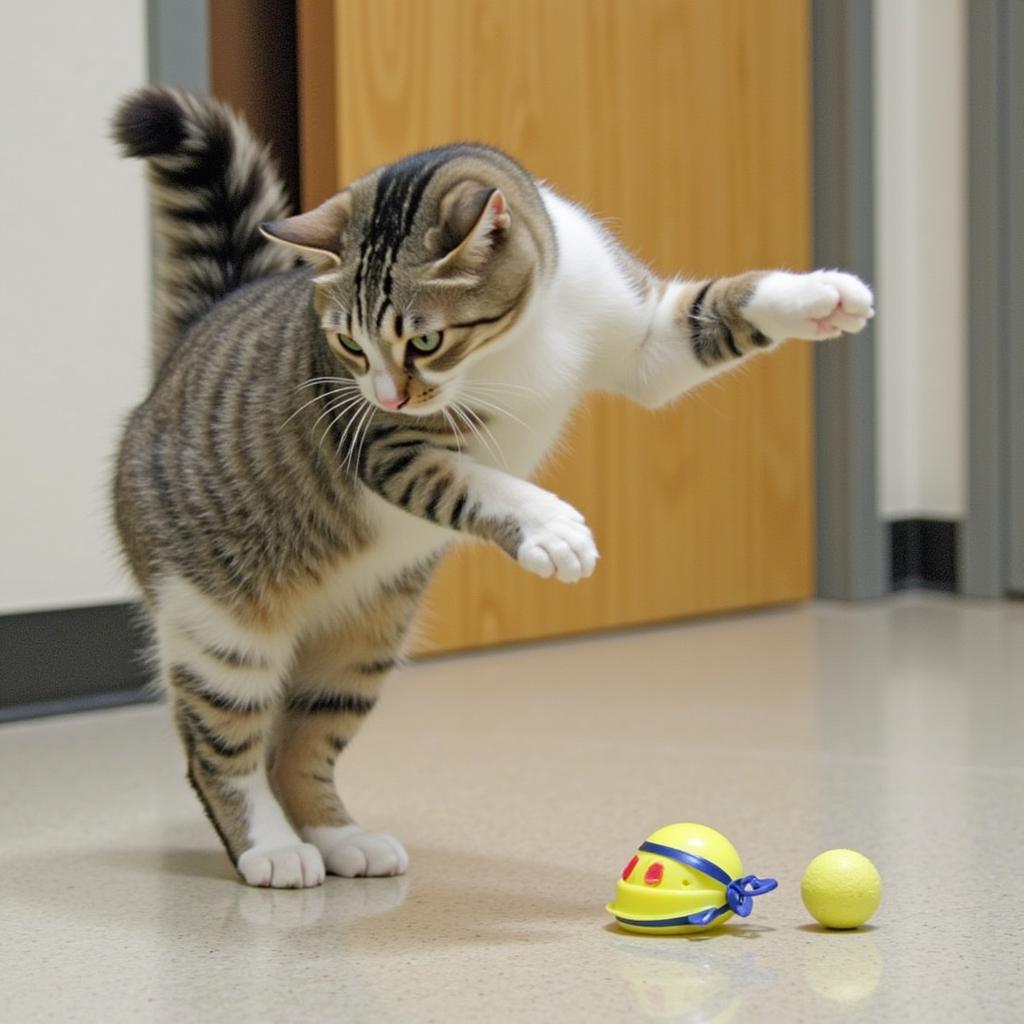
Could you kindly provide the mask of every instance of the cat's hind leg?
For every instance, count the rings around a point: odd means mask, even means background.
[[[335,762],[374,706],[382,683],[396,663],[419,594],[399,586],[384,592],[372,606],[364,606],[358,615],[309,640],[300,651],[289,679],[275,739],[272,776],[275,788],[301,836],[321,850],[328,872],[346,877],[400,875],[408,868],[408,856],[400,841],[389,835],[367,832],[357,825],[341,800],[335,784]]]
[[[285,816],[269,784],[266,765],[268,744],[286,670],[287,643],[277,638],[246,632],[236,623],[225,624],[222,611],[213,616],[175,616],[173,608],[158,611],[157,632],[161,666],[188,762],[188,777],[233,863],[248,885],[298,889],[321,884],[325,874],[323,859],[315,846],[302,840]]]

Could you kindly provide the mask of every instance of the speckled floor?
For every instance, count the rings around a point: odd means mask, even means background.
[[[1024,1020],[1024,606],[911,595],[868,606],[827,605],[436,662],[403,671],[341,765],[342,790],[364,823],[403,836],[414,861],[406,879],[340,880],[306,892],[250,890],[238,883],[183,779],[181,756],[164,709],[139,707],[0,727],[0,1021],[290,1021],[1017,1021]],[[749,871],[779,878],[780,890],[759,898],[752,917],[699,937],[649,938],[618,933],[602,909],[633,849],[654,827],[679,819],[703,820],[731,836]],[[801,869],[819,851],[839,845],[861,849],[879,865],[886,890],[873,924],[854,933],[825,933],[810,923],[798,897]]]

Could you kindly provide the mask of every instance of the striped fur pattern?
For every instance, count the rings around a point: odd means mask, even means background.
[[[163,680],[169,688],[193,786],[244,881],[254,885],[302,887],[320,884],[327,872],[345,876],[401,873],[409,861],[398,839],[360,829],[345,809],[335,783],[339,757],[379,698],[381,685],[401,658],[422,593],[446,547],[462,536],[494,543],[529,572],[573,584],[593,573],[599,553],[582,513],[528,479],[553,445],[572,408],[590,390],[615,391],[651,408],[663,404],[788,337],[823,338],[860,329],[871,314],[871,293],[856,277],[836,271],[751,273],[715,280],[659,280],[587,213],[537,182],[511,158],[485,146],[462,144],[418,154],[368,174],[313,211],[284,217],[276,173],[240,121],[218,103],[175,91],[147,89],[127,99],[115,121],[124,151],[147,160],[162,243],[157,378],[153,390],[129,418],[120,446],[114,484],[115,517],[124,550],[152,619]]]

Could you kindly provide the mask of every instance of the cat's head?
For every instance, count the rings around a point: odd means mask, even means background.
[[[357,380],[364,396],[382,408],[428,416],[458,399],[460,384],[471,366],[501,346],[554,258],[553,232],[535,183],[510,158],[486,147],[455,146],[419,154],[369,174],[310,212],[263,225],[264,234],[273,241],[295,248],[316,267],[316,306],[326,342],[336,358]]]

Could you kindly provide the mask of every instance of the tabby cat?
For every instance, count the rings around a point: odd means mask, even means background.
[[[243,880],[256,886],[315,887],[329,872],[344,876],[402,874],[409,861],[400,841],[356,825],[336,793],[334,763],[375,703],[383,680],[396,664],[421,595],[444,550],[461,534],[493,542],[529,572],[571,584],[593,573],[599,553],[582,513],[527,480],[581,398],[593,389],[620,393],[655,409],[786,338],[823,339],[861,330],[873,311],[869,288],[846,272],[754,272],[713,280],[660,279],[633,257],[588,213],[540,183],[508,156],[486,145],[447,145],[372,171],[308,213],[290,217],[272,160],[238,117],[217,101],[174,90],[149,88],[128,96],[114,116],[115,135],[125,154],[146,160],[159,242],[153,389],[127,422],[116,465],[116,527],[153,624],[160,666],[186,753],[189,778]]]

